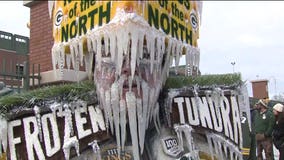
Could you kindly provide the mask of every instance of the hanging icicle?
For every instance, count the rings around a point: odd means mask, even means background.
[[[35,118],[36,116],[37,127],[39,131],[38,130],[40,142],[44,141],[43,140],[43,135],[41,121],[40,109],[39,108],[36,104],[33,109],[34,110]]]
[[[134,160],[138,160],[140,159],[139,145],[137,131],[137,125],[136,106],[136,98],[133,92],[127,92],[126,95],[126,102],[127,106],[128,114],[130,129],[131,138],[132,142],[132,146],[133,150]]]

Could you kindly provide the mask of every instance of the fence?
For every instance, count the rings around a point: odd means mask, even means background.
[[[27,61],[22,62],[12,61],[7,62],[6,59],[3,59],[1,68],[0,73],[0,81],[4,82],[5,83],[7,88],[11,88],[19,93],[23,90],[26,91],[33,87],[35,87],[35,81],[37,81],[37,87],[41,85],[40,80],[41,80],[40,69],[40,64],[37,65],[37,70],[35,66],[36,65],[29,66],[29,62]],[[30,66],[31,68],[31,75],[30,72]]]

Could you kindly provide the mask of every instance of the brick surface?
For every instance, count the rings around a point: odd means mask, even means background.
[[[52,22],[49,16],[48,9],[48,1],[40,1],[36,3],[30,8],[30,21],[31,25],[30,32],[30,57],[29,55],[30,64],[40,64],[41,72],[43,72],[51,70],[52,66],[51,50],[53,42],[52,31]]]

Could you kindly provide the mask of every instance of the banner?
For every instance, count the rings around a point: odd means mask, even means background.
[[[174,1],[163,0],[155,1],[106,1],[84,0],[77,1],[67,0],[63,0],[61,1],[54,1],[50,2],[49,9],[52,13],[53,31],[54,40],[56,43],[63,42],[67,42],[76,37],[85,35],[89,31],[98,27],[101,27],[115,20],[114,18],[117,13],[117,10],[122,9],[127,13],[133,13],[138,16],[141,16],[151,26],[158,30],[162,31],[166,34],[181,41],[194,46],[197,46],[197,40],[199,36],[200,17],[199,13],[201,13],[201,2],[184,0]]]

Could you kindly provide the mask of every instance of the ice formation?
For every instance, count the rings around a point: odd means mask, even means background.
[[[41,119],[40,110],[38,106],[36,104],[33,109],[36,117],[37,125],[39,127],[36,127],[40,130],[38,131],[39,133],[39,137],[41,143],[43,139],[43,135],[41,123]]]
[[[226,160],[229,159],[234,160],[232,159],[239,160],[243,160],[242,152],[241,154],[239,147],[234,144],[227,139],[215,133],[211,132],[206,132],[206,135],[209,146],[210,154],[211,152],[212,159],[214,159],[214,154],[218,159],[222,160]]]
[[[67,42],[55,43],[52,49],[52,60],[54,69],[58,68],[61,71],[59,76],[62,76],[64,67],[70,68],[72,63],[74,70],[79,70],[79,66],[85,64],[85,69],[89,74],[92,67],[92,56],[96,56],[96,65],[99,70],[101,69],[102,62],[106,60],[104,56],[108,56],[111,61],[117,60],[116,65],[116,73],[118,76],[121,72],[123,60],[123,56],[131,52],[131,61],[129,62],[131,66],[131,75],[133,79],[136,64],[143,60],[143,55],[145,48],[150,55],[149,63],[150,61],[151,74],[155,69],[157,61],[160,61],[164,53],[170,51],[170,53],[175,59],[175,65],[178,65],[181,56],[184,49],[185,50],[186,58],[186,65],[191,69],[188,73],[192,74],[192,68],[194,67],[198,68],[199,64],[200,53],[199,48],[190,45],[166,35],[166,34],[159,30],[157,30],[152,27],[140,16],[135,13],[126,13],[122,10],[118,10],[116,16],[107,24],[100,27],[95,27],[83,36],[78,36]],[[88,52],[84,54],[83,44],[86,39],[87,41],[87,48]],[[70,53],[65,53],[65,47],[69,47]],[[144,37],[147,42],[146,47],[143,47]]]
[[[74,147],[76,151],[78,157],[80,155],[79,150],[79,142],[77,138],[76,137],[72,137],[72,138],[65,139],[64,137],[64,142],[63,146],[62,146],[65,158],[65,160],[69,160],[70,155],[70,151],[71,147]]]
[[[174,129],[176,133],[178,138],[179,150],[184,151],[184,147],[183,149],[184,144],[183,143],[185,142],[187,147],[190,153],[191,152],[192,152],[194,148],[193,147],[193,141],[192,134],[191,134],[193,129],[192,128],[192,127],[186,124],[180,124],[182,125],[175,124],[174,127]],[[183,133],[184,134],[186,139],[184,142],[183,137]]]
[[[78,36],[67,42],[55,43],[52,49],[52,56],[53,68],[60,70],[60,76],[62,77],[64,68],[70,69],[71,64],[74,70],[78,71],[80,66],[85,65],[86,72],[90,75],[93,64],[95,67],[95,72],[94,77],[97,88],[98,97],[100,101],[100,105],[104,112],[106,126],[116,138],[119,152],[120,154],[120,148],[123,152],[126,139],[126,123],[130,123],[130,132],[135,160],[139,159],[139,155],[143,152],[144,145],[145,131],[153,119],[158,130],[159,128],[158,107],[156,103],[161,88],[165,80],[169,73],[169,68],[174,58],[176,66],[182,54],[187,54],[187,66],[191,69],[195,67],[198,68],[199,62],[199,49],[169,36],[161,31],[151,27],[145,19],[135,13],[127,13],[122,9],[117,9],[116,15],[109,23],[102,26],[97,26],[82,36]],[[115,74],[115,82],[108,88],[105,81],[100,81],[98,76],[106,77]],[[87,44],[87,52],[84,53],[83,44],[85,40]],[[124,94],[124,86],[127,82],[128,91]],[[129,73],[125,74],[125,66],[129,66]],[[155,85],[149,87],[148,81],[153,81]],[[69,47],[70,53],[65,53],[65,47]],[[97,76],[96,72],[102,73]],[[126,94],[126,99],[122,97]],[[54,108],[59,105],[54,104]],[[191,75],[192,71],[187,72]],[[93,57],[96,57],[93,63]],[[143,72],[143,75],[137,72]]]
[[[92,146],[93,151],[95,155],[96,160],[101,160],[101,155],[100,148],[98,144],[98,141],[96,140],[93,141],[88,144],[88,145]]]
[[[3,117],[0,114],[0,133],[1,131],[0,138],[0,158],[2,154],[2,148],[4,152],[6,152],[8,143],[7,139],[8,133],[8,131],[7,126],[8,128],[7,120]]]

